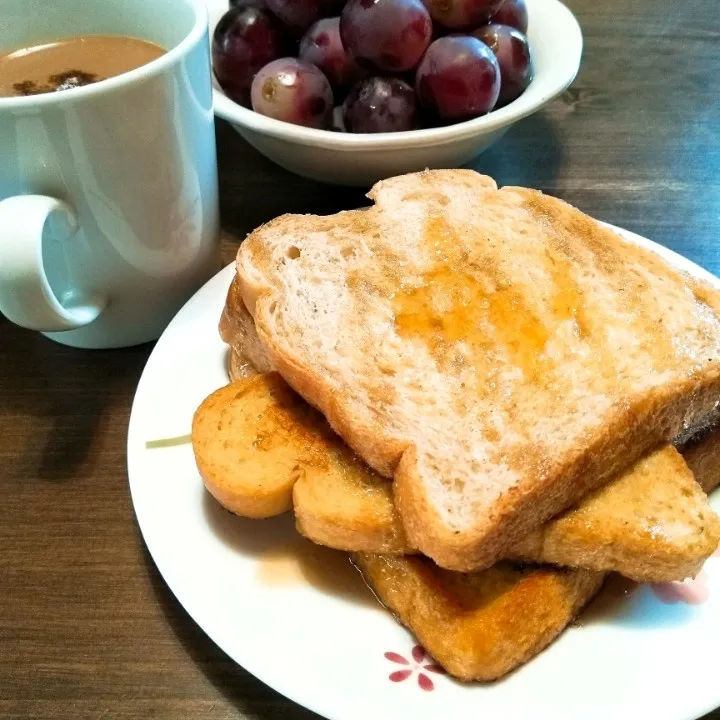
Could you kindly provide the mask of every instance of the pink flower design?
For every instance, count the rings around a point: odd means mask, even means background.
[[[707,583],[707,576],[703,570],[693,579],[688,579],[682,582],[676,582],[652,584],[651,588],[658,598],[664,602],[670,604],[674,604],[678,602],[682,602],[692,605],[697,605],[702,604],[707,601],[709,594]]]
[[[417,682],[419,687],[423,690],[428,692],[434,690],[434,684],[432,680],[424,671],[440,674],[446,673],[441,666],[431,661],[425,650],[420,645],[416,645],[411,649],[412,662],[396,652],[388,652],[384,653],[384,657],[391,662],[407,667],[394,671],[389,674],[390,681],[395,682],[401,682],[410,678],[413,674],[417,672]]]

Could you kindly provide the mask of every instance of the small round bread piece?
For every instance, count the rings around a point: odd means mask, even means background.
[[[192,442],[197,466],[206,488],[223,507],[240,516],[251,518],[266,518],[282,514],[292,508],[292,489],[302,466],[327,465],[324,435],[328,432],[324,419],[306,403],[274,372],[239,380],[217,390],[204,400],[193,417]]]

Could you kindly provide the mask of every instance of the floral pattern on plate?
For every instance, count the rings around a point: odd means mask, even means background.
[[[394,652],[388,652],[384,653],[384,657],[388,660],[399,665],[406,666],[401,669],[395,670],[389,674],[389,680],[396,683],[407,680],[417,673],[417,683],[420,688],[425,691],[433,691],[435,686],[432,680],[424,671],[440,674],[445,674],[444,669],[439,665],[433,662],[429,657],[423,647],[416,645],[411,649],[411,660],[409,660],[402,655]]]

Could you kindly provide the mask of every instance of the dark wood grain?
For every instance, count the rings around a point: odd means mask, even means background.
[[[125,460],[126,431],[133,392],[151,347],[92,353],[65,348],[0,320],[0,713],[5,718],[211,720],[234,718],[287,718],[305,720],[316,716],[289,703],[231,662],[192,622],[159,577],[139,535],[128,493]],[[720,274],[720,26],[715,0],[635,0],[567,0],[582,24],[585,37],[583,68],[575,84],[546,110],[521,123],[474,164],[502,183],[535,186],[570,201],[591,214],[657,240]],[[230,127],[219,121],[217,128],[226,259],[231,259],[238,240],[258,224],[286,211],[329,213],[366,203],[361,190],[321,186],[281,171],[249,148]],[[720,720],[720,711],[707,717]]]

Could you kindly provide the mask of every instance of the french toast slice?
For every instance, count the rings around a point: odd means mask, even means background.
[[[295,390],[319,410],[350,447],[383,476],[394,479],[395,502],[411,543],[443,567],[463,571],[489,567],[523,538],[656,447],[708,422],[720,396],[720,299],[717,290],[677,270],[658,255],[632,243],[562,201],[525,188],[497,188],[493,180],[468,170],[437,170],[397,177],[378,183],[369,194],[374,206],[327,217],[285,215],[253,231],[239,248],[236,264],[241,295],[270,361]]]
[[[497,680],[531,659],[552,643],[600,589],[605,576],[591,571],[550,568],[516,568],[504,562],[486,570],[467,574],[443,570],[424,557],[356,553],[351,558],[379,600],[401,624],[407,627],[435,660],[452,675],[462,681],[490,681]]]
[[[293,505],[298,532],[315,543],[339,550],[399,554],[415,554],[415,549],[410,545],[395,507],[390,482],[378,475],[354,455],[343,443],[332,452],[332,466],[334,471],[321,474],[315,473],[302,473],[293,487]]]
[[[206,488],[226,509],[245,518],[266,518],[288,512],[294,504],[298,525],[309,539],[339,550],[372,550],[376,552],[411,552],[390,495],[385,492],[388,481],[380,477],[359,459],[331,430],[320,414],[309,406],[274,372],[236,380],[214,392],[203,401],[195,413],[192,429],[192,443],[197,465]],[[320,505],[322,512],[314,511]]]
[[[694,576],[720,542],[720,521],[677,451],[670,446],[664,446],[651,453],[570,510],[552,519],[541,528],[529,534],[507,553],[511,559],[606,571],[614,571],[639,582],[665,582]],[[347,464],[348,472],[302,474],[293,490],[293,502],[298,530],[314,542],[341,550],[392,553],[415,552],[405,533],[394,504],[391,484],[373,472],[350,452],[338,451],[333,456]],[[252,360],[262,345],[251,340],[254,330],[251,317],[240,301],[229,313],[234,324],[242,326],[242,338],[251,338],[247,345],[238,344]],[[705,459],[706,474],[712,470],[714,464]],[[226,341],[238,337],[228,334]]]
[[[539,530],[531,533],[511,550],[507,557],[512,559],[599,570],[616,570],[626,577],[641,582],[664,582],[694,577],[720,543],[720,519],[708,504],[707,497],[680,453],[673,446],[664,446],[642,458],[628,471],[582,500],[578,505],[553,519]]]

